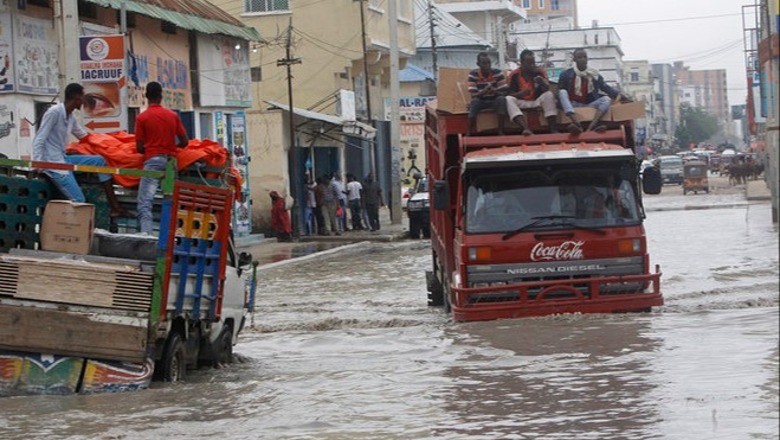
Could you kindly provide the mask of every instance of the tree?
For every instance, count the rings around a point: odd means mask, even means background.
[[[698,108],[693,107],[686,103],[682,103],[680,110],[680,123],[677,128],[675,134],[679,144],[684,147],[693,144],[698,144],[709,139],[719,131],[720,127],[716,118],[710,114]]]

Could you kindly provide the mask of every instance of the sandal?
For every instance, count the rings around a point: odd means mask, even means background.
[[[572,123],[567,126],[567,129],[570,133],[575,134],[579,134],[583,131],[581,126],[577,124],[573,123]]]

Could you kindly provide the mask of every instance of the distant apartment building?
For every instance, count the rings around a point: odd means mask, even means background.
[[[669,64],[652,64],[651,67],[658,111],[656,118],[657,123],[656,140],[671,142],[675,134],[679,117],[679,99],[676,88],[676,81],[672,66]]]
[[[656,118],[659,112],[657,106],[652,74],[649,62],[646,60],[635,60],[631,61],[624,61],[623,66],[623,93],[629,96],[635,101],[645,103],[645,118],[637,120],[637,125],[638,131],[637,136],[639,141],[645,145],[656,134],[658,127],[658,122]]]
[[[730,119],[730,108],[728,103],[726,69],[708,70],[691,70],[681,61],[675,61],[674,66],[674,72],[679,85],[680,103],[688,103],[715,116],[727,135],[733,135],[734,129]]]
[[[525,11],[516,5],[513,0],[440,0],[435,3],[437,8],[450,14],[469,29],[490,43],[497,50],[498,60],[496,67],[506,68],[507,59],[511,59],[514,51],[507,51],[509,40],[510,29],[517,27],[526,16]]]
[[[526,11],[527,16],[520,25],[510,29],[512,31],[532,31],[552,29],[558,30],[571,29],[576,29],[578,26],[577,11],[577,0],[514,0],[515,4]]]
[[[623,76],[623,52],[620,45],[622,41],[613,27],[600,27],[582,29],[521,32],[510,33],[510,37],[517,43],[518,52],[524,49],[534,50],[538,64],[543,65],[550,71],[556,72],[550,80],[557,80],[557,75],[564,69],[571,67],[573,63],[572,54],[575,49],[584,48],[587,52],[589,61],[588,66],[599,70],[607,83],[614,86],[620,86]]]

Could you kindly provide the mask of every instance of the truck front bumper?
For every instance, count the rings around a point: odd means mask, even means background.
[[[502,319],[569,313],[616,313],[644,311],[656,306],[663,305],[663,297],[660,291],[660,268],[656,267],[656,272],[647,274],[570,280],[557,280],[519,283],[508,285],[473,288],[458,288],[451,285],[449,298],[454,319],[458,321],[474,321]],[[626,286],[626,290],[614,289],[622,285]]]

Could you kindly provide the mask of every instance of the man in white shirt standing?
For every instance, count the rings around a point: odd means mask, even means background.
[[[363,230],[364,228],[362,224],[361,199],[360,195],[363,188],[361,184],[353,174],[347,174],[347,179],[348,183],[346,184],[348,204],[351,214],[352,230]]]

